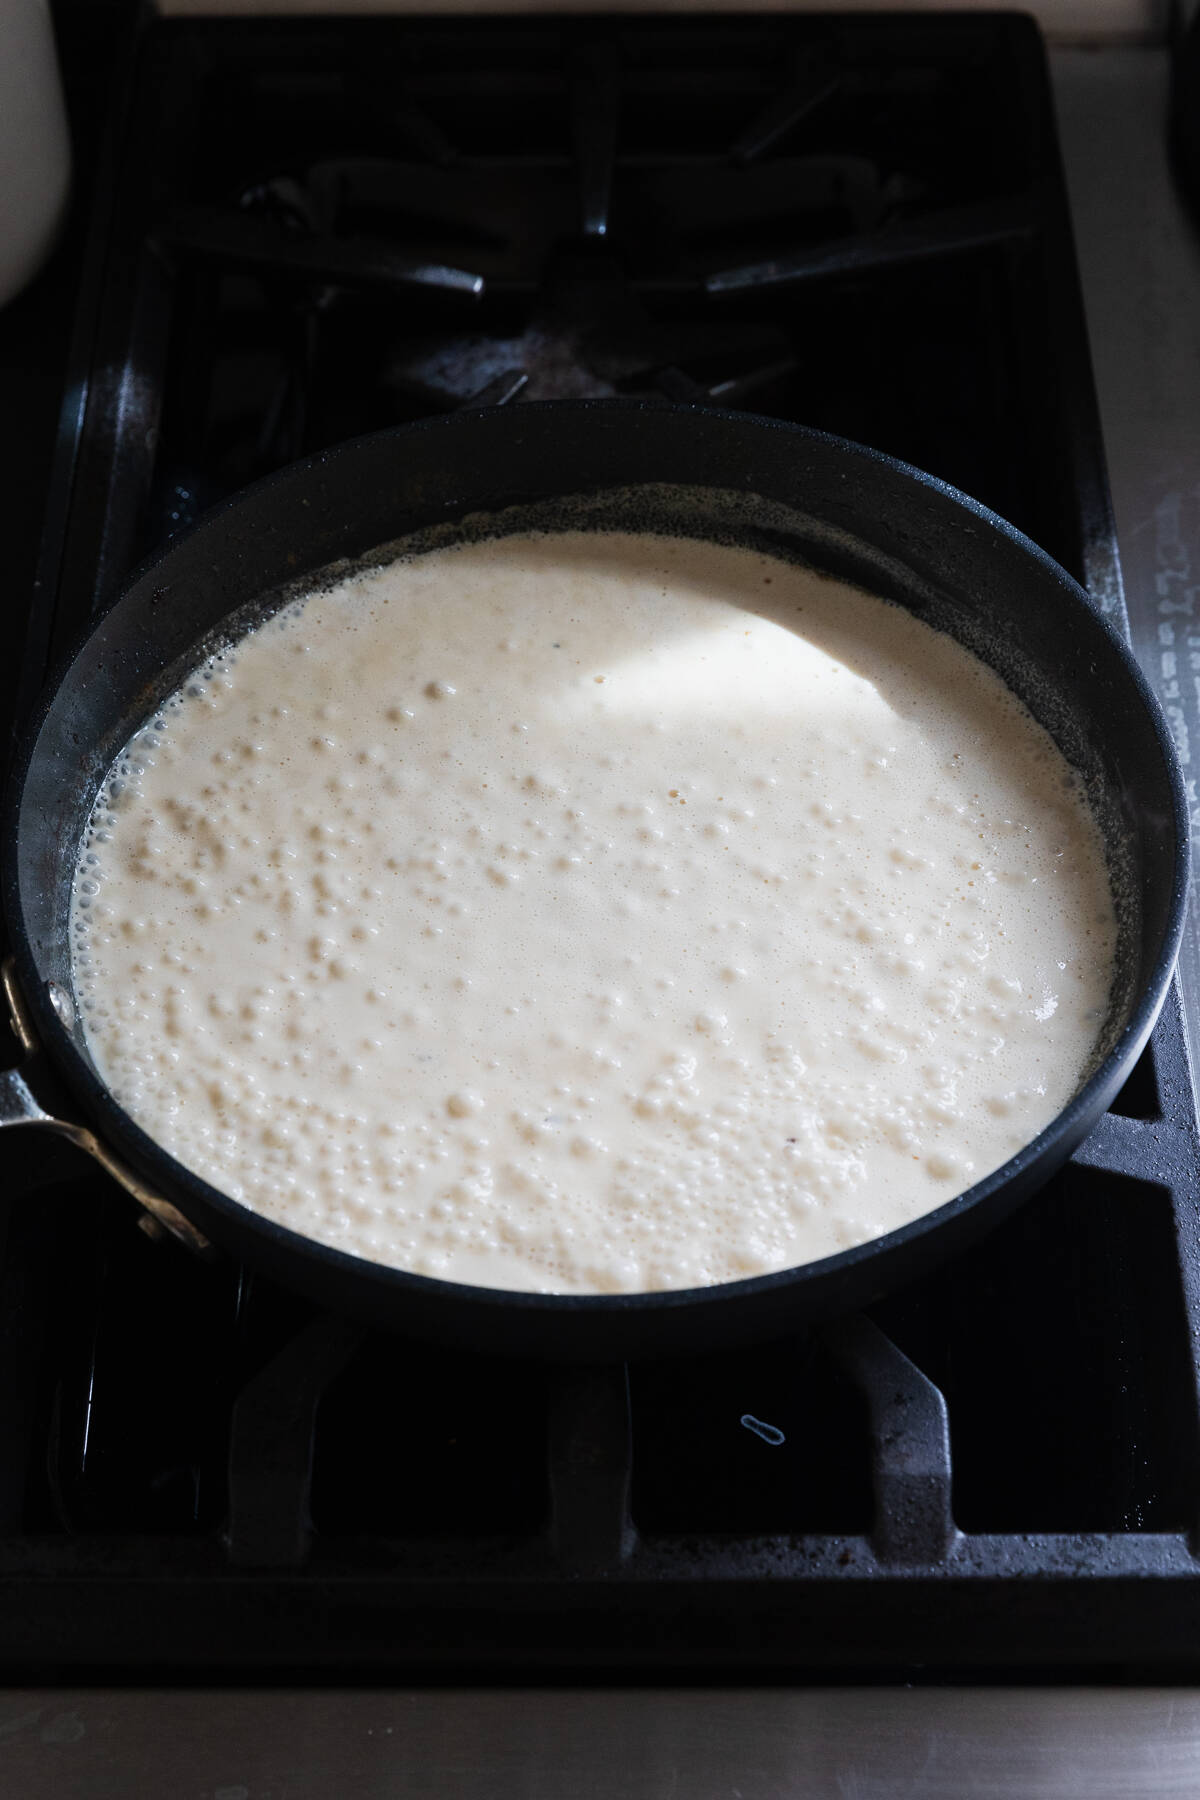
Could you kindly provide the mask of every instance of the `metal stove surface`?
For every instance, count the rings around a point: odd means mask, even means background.
[[[0,1294],[0,1664],[13,1678],[580,1679],[1190,1671],[1196,1660],[1198,1150],[1187,1056],[1175,998],[1117,1107],[1045,1194],[974,1253],[859,1319],[751,1352],[582,1373],[448,1355],[327,1317],[237,1267],[214,1272],[140,1234],[130,1203],[60,1147],[5,1134]],[[98,198],[17,711],[33,697],[47,666],[146,549],[244,481],[336,438],[482,398],[612,391],[716,399],[843,432],[930,468],[1014,519],[1121,616],[1121,585],[1042,50],[1027,20],[755,19],[169,24],[145,31]]]

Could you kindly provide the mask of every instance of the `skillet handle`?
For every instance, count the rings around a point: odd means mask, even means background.
[[[46,1063],[16,984],[12,962],[7,960],[0,974],[14,1032],[26,1053],[21,1065],[0,1072],[0,1128],[32,1126],[56,1132],[89,1155],[136,1200],[146,1216],[141,1221],[142,1228],[155,1238],[166,1232],[195,1254],[211,1260],[218,1253],[177,1208],[156,1193],[88,1127],[68,1117],[59,1085]]]

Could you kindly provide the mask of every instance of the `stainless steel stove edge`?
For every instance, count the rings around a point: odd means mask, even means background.
[[[177,1800],[390,1800],[397,1795],[453,1796],[457,1800],[567,1800],[571,1796],[621,1796],[623,1800],[941,1800],[1184,1800],[1200,1792],[1200,1694],[1183,1690],[1023,1688],[513,1690],[296,1691],[0,1690],[0,1775],[6,1792],[25,1800],[103,1800],[133,1794]]]

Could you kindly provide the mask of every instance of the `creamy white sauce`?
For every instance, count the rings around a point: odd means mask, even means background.
[[[631,1292],[706,1284],[797,1264],[872,1238],[937,1206],[1000,1164],[1056,1116],[1079,1082],[1106,1013],[1117,933],[1100,838],[1059,751],[991,670],[898,607],[762,555],[674,538],[574,533],[501,539],[406,559],[294,604],[196,672],[114,764],[82,848],[72,907],[76,977],[92,1057],[128,1112],[178,1160],[254,1210],[365,1258],[461,1282],[548,1291]]]

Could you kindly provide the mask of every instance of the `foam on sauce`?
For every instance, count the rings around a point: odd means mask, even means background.
[[[1077,1087],[1107,1011],[1117,931],[1100,837],[1061,754],[1000,680],[960,646],[892,604],[757,553],[667,537],[578,532],[504,538],[404,559],[291,605],[195,672],[119,756],[97,801],[74,881],[73,945],[86,1037],[97,1066],[128,1112],[179,1161],[255,1211],[367,1259],[468,1283],[546,1291],[618,1292],[698,1286],[797,1264],[870,1239],[936,1207],[1006,1160],[1054,1117]]]

